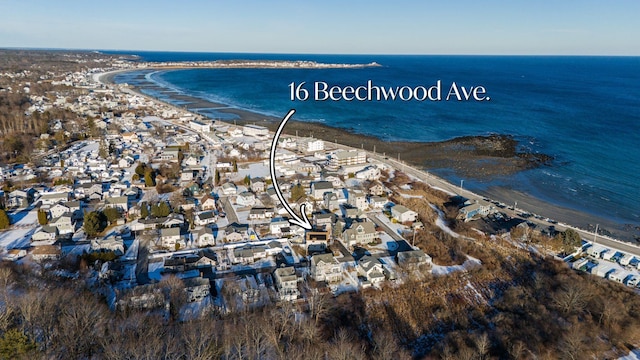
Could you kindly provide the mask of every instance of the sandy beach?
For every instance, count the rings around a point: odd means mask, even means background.
[[[295,117],[287,125],[283,133],[301,136],[310,136],[356,148],[360,148],[403,161],[417,168],[433,172],[433,169],[451,169],[459,178],[483,180],[512,174],[538,166],[554,166],[552,157],[542,154],[521,153],[516,150],[518,143],[508,135],[476,136],[461,137],[439,142],[388,142],[375,137],[356,133],[351,129],[334,128],[320,123],[295,121]],[[599,224],[600,232],[625,241],[632,241],[640,237],[640,229],[634,224],[621,224],[603,217],[554,205],[536,198],[528,194],[505,187],[491,187],[482,191],[475,190],[481,195],[509,204],[518,203],[518,209],[554,219],[587,230],[594,230],[595,224]],[[137,88],[130,88],[144,95],[143,89],[153,89],[170,98],[170,102],[177,101],[179,107],[219,121],[216,117],[198,110],[205,109],[213,109],[229,122],[239,125],[248,124],[258,124],[275,131],[281,119],[182,94],[175,93],[146,80],[142,74],[135,79],[140,81]],[[123,71],[116,71],[102,74],[98,80],[105,83],[113,83],[115,76]]]

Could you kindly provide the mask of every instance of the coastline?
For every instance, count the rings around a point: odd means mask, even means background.
[[[548,161],[548,159],[529,159],[525,156],[501,156],[505,154],[487,154],[485,149],[464,150],[464,141],[483,140],[481,136],[458,138],[437,142],[394,142],[384,141],[376,137],[357,133],[352,129],[342,129],[315,122],[303,122],[292,119],[284,130],[284,134],[314,137],[341,145],[361,149],[401,161],[420,170],[432,172],[432,169],[449,169],[457,175],[467,178],[484,179],[497,176],[514,174],[532,167],[541,165],[540,161]],[[634,240],[640,233],[635,224],[625,224],[596,215],[560,206],[537,198],[529,194],[502,186],[495,186],[480,190],[471,189],[477,194],[511,205],[517,200],[518,210],[525,211],[553,219],[563,223],[593,232],[596,224],[600,225],[600,234],[606,234],[615,238],[636,244]],[[264,126],[274,132],[282,119],[191,96],[168,91],[154,83],[149,83],[149,86],[135,87],[129,86],[130,90],[164,104],[185,111],[189,111],[210,119],[238,125],[253,124]],[[115,84],[113,80],[119,73],[154,69],[130,69],[107,72],[97,75],[96,80],[103,83]],[[143,88],[152,88],[159,91],[168,97],[169,101],[144,93]],[[213,110],[226,119],[219,119],[212,115],[203,113],[202,109]],[[451,188],[456,187],[440,176],[436,176],[439,180],[449,183]],[[179,100],[181,104],[172,104],[171,100]],[[509,139],[501,138],[500,141]],[[503,143],[498,143],[499,148]]]

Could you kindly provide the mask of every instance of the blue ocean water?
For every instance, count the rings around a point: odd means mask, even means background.
[[[380,63],[382,67],[354,69],[201,69],[162,71],[147,75],[152,81],[180,92],[236,107],[281,117],[291,108],[295,108],[297,120],[316,121],[389,140],[436,141],[466,135],[480,135],[493,133],[512,134],[527,148],[556,157],[553,165],[525,171],[515,175],[487,180],[465,179],[465,187],[478,191],[493,185],[507,186],[552,203],[610,219],[620,223],[640,224],[640,193],[637,177],[640,171],[640,57],[474,56],[306,55],[134,52],[147,61],[186,61],[228,59],[310,60],[331,63]],[[452,82],[465,86],[483,85],[492,99],[488,102],[433,102],[403,101],[371,102],[291,101],[289,83],[324,81],[331,85],[364,85],[369,79],[379,86],[431,86],[438,80],[442,80],[444,95]],[[209,110],[210,117],[230,118],[214,110]],[[443,175],[453,181],[459,180],[451,172],[441,171]],[[122,82],[130,80],[126,75],[115,81]]]

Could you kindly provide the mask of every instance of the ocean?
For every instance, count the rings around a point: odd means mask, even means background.
[[[297,120],[314,121],[387,140],[438,141],[466,135],[511,134],[528,150],[548,154],[555,158],[552,164],[512,175],[485,179],[464,179],[465,188],[479,192],[495,185],[517,190],[549,203],[591,214],[621,224],[640,225],[640,193],[638,189],[640,168],[640,57],[475,56],[312,55],[152,52],[121,52],[139,55],[144,61],[189,61],[227,59],[308,60],[327,63],[380,63],[381,67],[350,69],[202,69],[159,71],[146,75],[149,79],[166,88],[226,105],[278,117],[295,107]],[[483,86],[492,100],[483,102],[431,101],[291,101],[289,84],[324,82],[342,87],[365,85],[369,79],[378,86],[430,86],[441,80],[445,96],[452,81],[461,86]],[[461,177],[448,169],[428,169],[458,184]],[[211,109],[199,109],[202,114],[231,121],[233,116]],[[115,77],[115,82],[132,82],[132,74],[122,74]]]

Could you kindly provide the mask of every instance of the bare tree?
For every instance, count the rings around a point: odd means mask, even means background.
[[[335,333],[332,341],[332,345],[329,350],[329,358],[340,360],[352,360],[365,359],[366,357],[363,346],[355,341],[346,329],[342,328]]]
[[[591,297],[591,293],[582,282],[571,281],[567,280],[563,285],[561,289],[552,295],[553,302],[560,310],[563,314],[568,315],[574,313],[579,313],[583,311]]]
[[[479,356],[477,357],[481,360],[487,358],[491,345],[491,343],[488,334],[485,332],[481,333],[483,334],[476,335],[473,339],[475,345]]]

